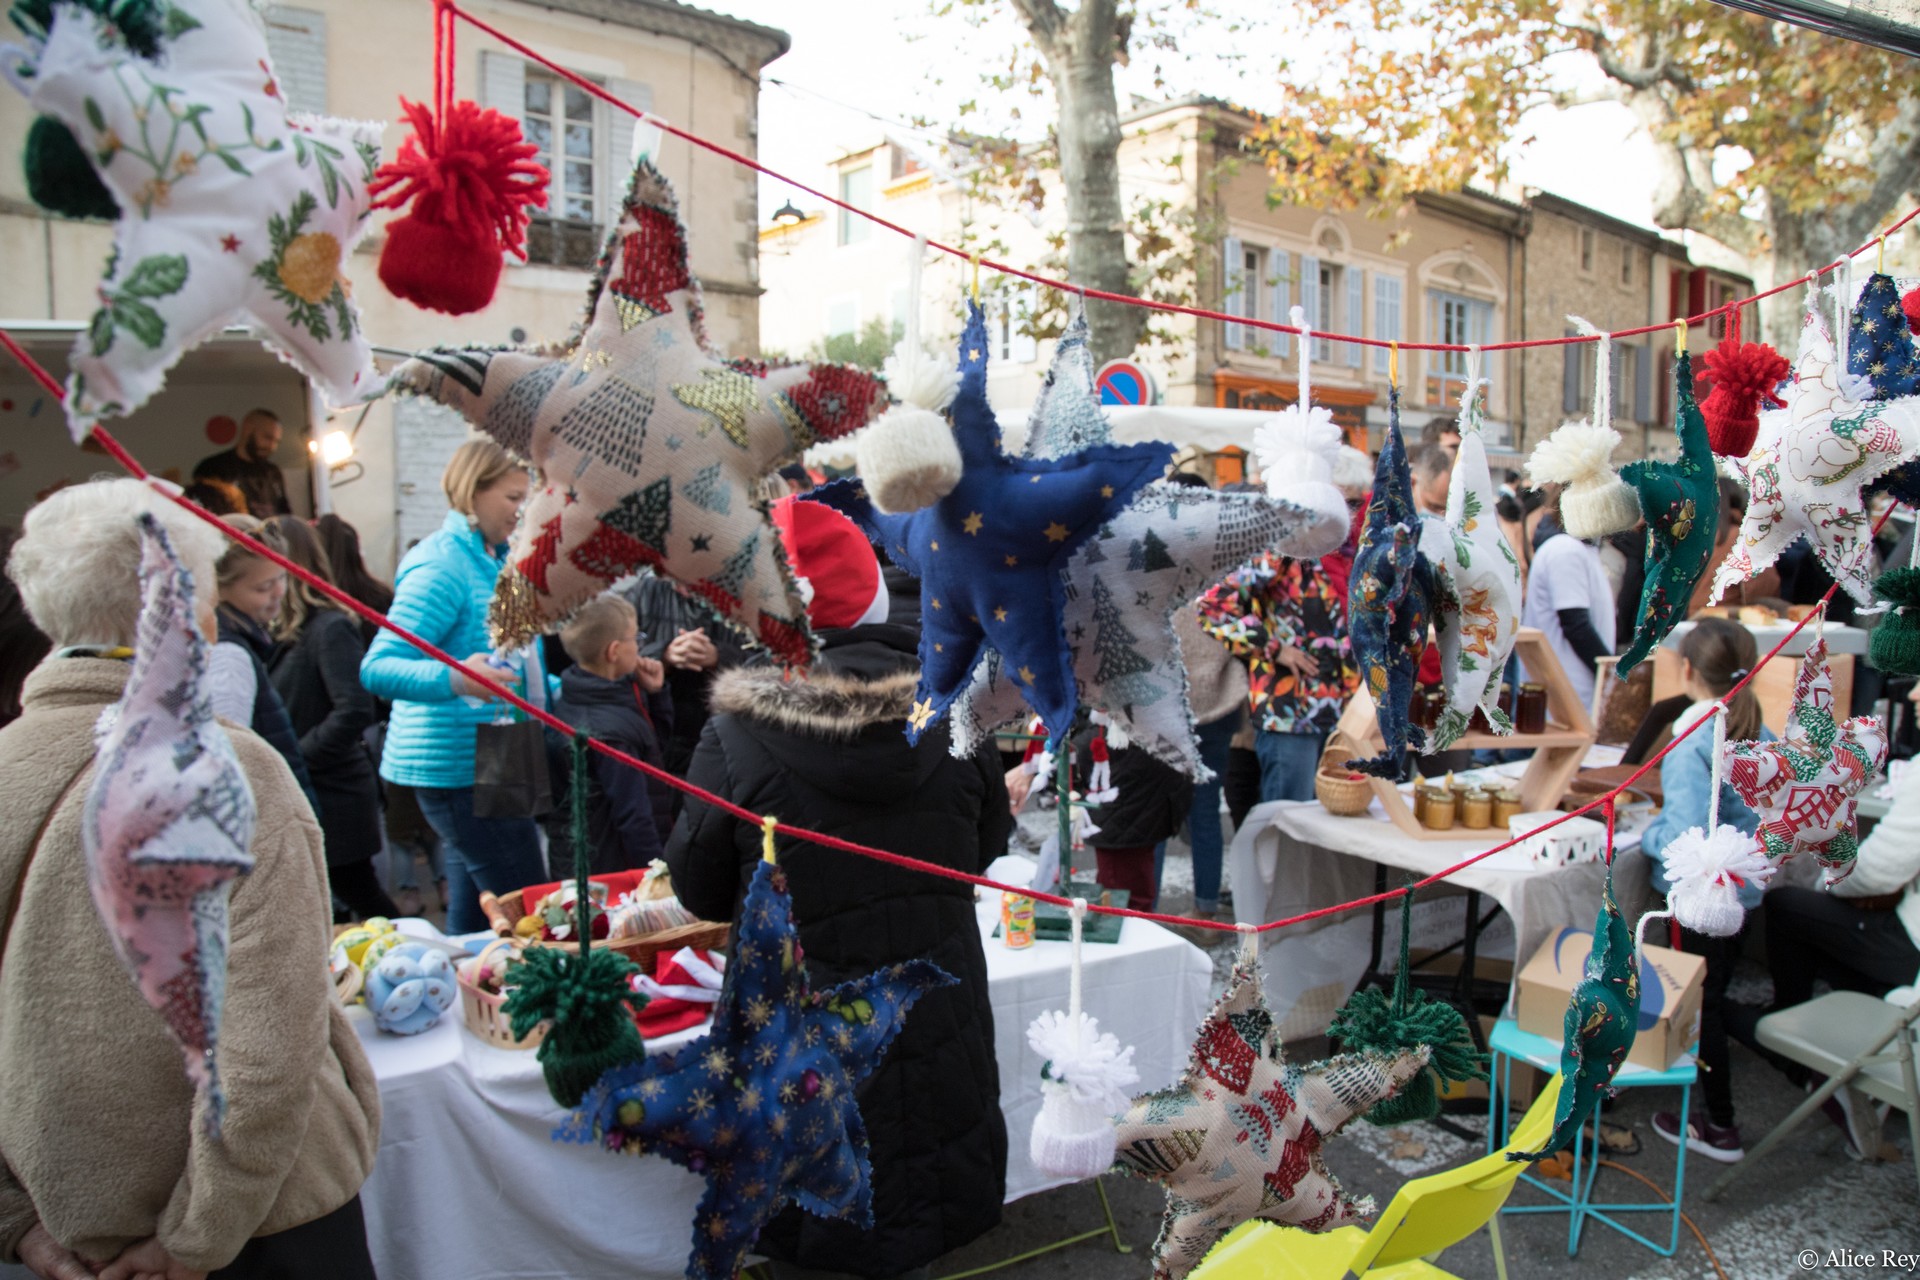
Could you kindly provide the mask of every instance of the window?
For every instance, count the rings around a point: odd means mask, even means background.
[[[841,173],[839,196],[844,203],[860,210],[871,210],[873,197],[873,169],[871,164]],[[870,238],[873,225],[869,220],[842,208],[839,212],[839,228],[838,243],[843,246],[864,242]]]
[[[324,115],[327,109],[327,19],[325,14],[312,9],[276,4],[265,8],[264,23],[269,53],[279,86],[289,109]]]
[[[1336,301],[1339,296],[1340,270],[1336,265],[1321,261],[1317,269],[1316,313],[1311,316],[1311,322],[1317,333],[1323,334],[1333,332],[1336,326],[1335,315]],[[1314,355],[1315,360],[1324,360],[1330,358],[1330,350],[1325,339],[1316,337]]]
[[[1715,282],[1710,286],[1711,306],[1715,310],[1708,324],[1708,336],[1716,342],[1728,336],[1728,315],[1724,308],[1733,301],[1736,295],[1734,287],[1729,284]]]
[[[1382,274],[1376,274],[1374,288],[1374,337],[1397,342],[1403,338],[1402,304],[1404,285],[1400,279]],[[1391,350],[1383,347],[1374,350],[1374,372],[1385,376],[1389,371]]]
[[[1631,287],[1634,280],[1634,261],[1637,255],[1637,251],[1633,246],[1623,244],[1621,258],[1620,282],[1623,287]]]
[[[1430,340],[1439,343],[1483,346],[1493,341],[1493,305],[1489,302],[1442,290],[1428,290]],[[1457,404],[1466,387],[1467,353],[1463,351],[1436,352],[1428,364],[1427,403],[1443,405]],[[1491,356],[1482,356],[1481,377],[1493,378]]]
[[[1594,270],[1596,246],[1596,234],[1591,228],[1578,228],[1577,232],[1580,269],[1583,273],[1591,274]]]
[[[1362,360],[1359,346],[1349,343],[1337,344],[1343,349],[1336,358],[1335,344],[1323,335],[1329,333],[1348,333],[1365,336],[1364,272],[1361,268],[1343,266],[1308,256],[1302,264],[1302,305],[1315,332],[1312,355],[1315,361],[1333,362],[1337,359],[1350,367],[1359,368]]]
[[[595,207],[593,98],[585,90],[545,72],[529,70],[525,76],[523,120],[528,141],[538,149],[536,161],[547,168],[552,176],[548,205],[554,215],[573,221],[593,221]]]
[[[1019,364],[1031,363],[1038,359],[1038,345],[1030,330],[1038,301],[1037,287],[1029,284],[996,294],[989,302],[987,319],[992,361]]]
[[[828,338],[854,335],[858,327],[858,299],[852,295],[829,300],[826,311],[826,332]]]
[[[1244,245],[1238,237],[1228,236],[1223,243],[1223,266],[1221,311],[1226,314],[1251,318],[1258,315],[1259,285],[1262,250],[1257,247]],[[1222,325],[1224,346],[1231,350],[1246,349],[1250,331],[1243,325],[1227,323]]]

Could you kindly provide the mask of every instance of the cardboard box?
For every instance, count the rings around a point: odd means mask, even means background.
[[[1704,958],[1649,944],[1642,949],[1640,984],[1641,1005],[1635,1040],[1627,1062],[1656,1071],[1664,1070],[1696,1044],[1704,981]],[[1582,977],[1593,939],[1591,932],[1569,928],[1561,930],[1528,961],[1517,981],[1516,1010],[1519,1029],[1557,1041],[1564,1039],[1565,1016],[1573,989]]]

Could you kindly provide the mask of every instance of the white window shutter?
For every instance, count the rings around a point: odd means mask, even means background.
[[[605,178],[600,184],[606,196],[604,225],[610,228],[617,222],[630,182],[633,166],[631,154],[637,119],[620,108],[601,102],[607,118]],[[652,98],[650,85],[612,76],[604,86],[614,97],[641,110],[651,110]]]
[[[1010,360],[1015,363],[1032,363],[1038,359],[1038,342],[1031,332],[1032,319],[1038,304],[1036,285],[1026,284],[1017,290],[1010,301]]]
[[[1238,237],[1226,236],[1223,243],[1222,298],[1220,310],[1227,314],[1244,315],[1244,279],[1242,243]],[[1245,330],[1243,326],[1229,322],[1223,325],[1223,337],[1226,348],[1234,350],[1242,349],[1245,344]]]
[[[1365,336],[1367,332],[1365,321],[1365,271],[1357,266],[1350,266],[1346,269],[1347,283],[1347,298],[1344,325],[1347,332],[1355,336]],[[1346,343],[1345,363],[1348,367],[1357,369],[1362,366],[1364,349],[1357,343]]]
[[[1304,310],[1309,328],[1319,328],[1319,279],[1320,263],[1318,257],[1302,254],[1300,270],[1300,304]],[[1315,338],[1310,354],[1315,359],[1324,359],[1324,339]]]
[[[312,9],[276,4],[266,7],[263,17],[269,54],[275,75],[288,107],[294,111],[325,115],[328,103],[327,19],[325,14]]]
[[[1472,305],[1470,316],[1471,331],[1474,335],[1473,342],[1484,347],[1496,341],[1494,330],[1494,308],[1492,303],[1477,301]],[[1492,388],[1500,384],[1496,371],[1500,352],[1482,352],[1481,377],[1488,382],[1488,403],[1491,404]]]
[[[515,120],[525,122],[525,62],[519,56],[488,51],[481,51],[480,104],[483,108],[491,108]]]
[[[1399,278],[1377,273],[1375,279],[1375,303],[1374,336],[1389,341],[1402,341],[1402,313],[1403,283]],[[1385,374],[1390,370],[1390,348],[1376,348],[1374,354],[1374,368],[1376,373]]]
[[[1292,260],[1290,252],[1273,248],[1268,254],[1269,302],[1269,319],[1275,323],[1286,324],[1290,322]],[[1279,332],[1270,332],[1270,349],[1275,356],[1284,358],[1291,355],[1291,335]]]

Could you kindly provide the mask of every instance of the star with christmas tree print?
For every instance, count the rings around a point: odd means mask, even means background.
[[[698,283],[688,269],[685,231],[670,183],[644,160],[635,171],[592,289],[585,327],[568,347],[439,349],[420,353],[393,373],[394,388],[439,400],[537,468],[544,481],[523,513],[496,590],[490,623],[496,642],[511,647],[557,625],[615,581],[648,566],[674,578],[788,666],[805,665],[813,649],[805,608],[760,494],[763,479],[816,441],[835,439],[865,424],[886,399],[877,379],[844,366],[725,361],[708,350]]]
[[[1891,400],[1920,394],[1920,360],[1899,284],[1886,274],[1876,271],[1863,286],[1850,315],[1847,354],[1847,371],[1856,380],[1853,389],[1856,397],[1870,394],[1859,390],[1862,383],[1871,388],[1871,399]],[[1884,492],[1911,506],[1920,504],[1920,462],[1909,461],[1867,486],[1870,493]]]
[[[57,118],[71,130],[120,208],[113,252],[96,291],[100,306],[74,345],[67,413],[77,440],[102,418],[130,415],[162,388],[167,373],[186,352],[230,324],[246,322],[338,404],[366,399],[381,388],[342,269],[369,224],[366,185],[378,161],[378,125],[290,117],[270,68],[261,22],[241,0],[171,0],[180,19],[160,56],[145,59],[128,48],[103,19],[78,6],[61,6],[22,83],[35,110]]]
[[[907,733],[914,742],[969,685],[986,650],[996,651],[1019,685],[1021,696],[1063,741],[1079,704],[1072,659],[1062,628],[1068,590],[1059,570],[1163,470],[1173,451],[1166,444],[1096,445],[1054,460],[1009,457],[1001,448],[1000,431],[986,397],[986,328],[981,308],[971,303],[961,341],[960,386],[950,411],[963,463],[962,479],[950,493],[929,507],[900,515],[879,513],[856,480],[839,481],[804,495],[839,509],[922,584],[921,679]],[[977,534],[966,531],[976,513],[981,517]]]
[[[1343,1055],[1303,1068],[1286,1063],[1274,1020],[1261,994],[1257,963],[1245,956],[1235,964],[1224,995],[1201,1026],[1182,1077],[1173,1087],[1136,1098],[1131,1108],[1117,1120],[1116,1169],[1163,1183],[1168,1202],[1153,1256],[1154,1280],[1181,1280],[1218,1241],[1246,1220],[1258,1219],[1320,1232],[1374,1212],[1371,1198],[1350,1199],[1324,1164],[1322,1144],[1422,1072],[1429,1057],[1425,1047],[1391,1056],[1364,1054]]]
[[[765,1224],[789,1201],[820,1217],[846,1219],[863,1228],[872,1224],[868,1139],[854,1091],[878,1063],[918,997],[956,980],[928,960],[911,960],[821,993],[810,990],[783,872],[771,862],[759,863],[743,906],[710,1033],[672,1052],[608,1069],[555,1136],[633,1155],[658,1154],[705,1178],[708,1184],[694,1217],[687,1280],[733,1280]]]
[[[1778,740],[1727,743],[1724,759],[1728,784],[1760,816],[1756,834],[1768,858],[1778,865],[1802,850],[1814,852],[1830,887],[1851,874],[1857,855],[1856,811],[1858,795],[1888,759],[1889,743],[1885,725],[1872,715],[1837,721],[1825,638],[1817,638],[1803,656],[1785,734]]]
[[[1812,307],[1806,316],[1786,408],[1761,412],[1758,442],[1747,458],[1735,461],[1750,486],[1749,504],[1740,531],[1716,573],[1711,602],[1717,603],[1726,589],[1766,570],[1798,537],[1806,537],[1828,574],[1863,605],[1872,603],[1870,520],[1862,490],[1920,452],[1920,398],[1862,402],[1851,400],[1841,388],[1833,345],[1820,309]]]
[[[1618,670],[1622,677],[1657,647],[1686,612],[1692,593],[1710,559],[1717,534],[1720,503],[1718,476],[1705,422],[1694,396],[1690,357],[1682,351],[1675,364],[1676,403],[1675,430],[1681,450],[1677,462],[1669,463],[1649,459],[1634,461],[1621,469],[1622,480],[1637,490],[1648,528],[1645,575],[1632,642],[1619,659]]]

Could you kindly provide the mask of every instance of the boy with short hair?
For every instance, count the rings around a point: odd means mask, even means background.
[[[561,633],[562,644],[574,665],[563,672],[556,714],[576,729],[649,764],[664,768],[662,745],[672,725],[672,700],[662,692],[666,680],[661,662],[641,657],[637,617],[631,603],[610,593],[583,606]],[[588,816],[594,874],[644,868],[661,856],[676,813],[676,794],[667,784],[608,756],[592,752]]]

